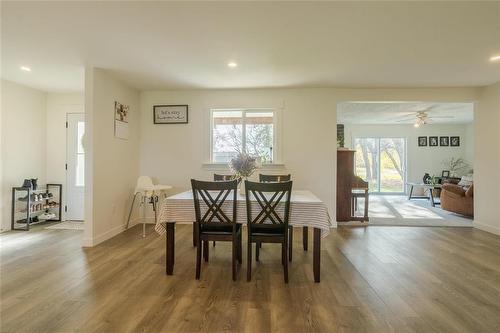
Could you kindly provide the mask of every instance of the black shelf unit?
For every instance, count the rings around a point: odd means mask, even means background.
[[[31,225],[47,222],[52,222],[61,221],[62,211],[62,184],[55,184],[51,183],[46,185],[45,188],[34,190],[29,187],[12,187],[12,193],[11,216],[11,230],[19,230],[28,231]],[[50,212],[55,213],[56,217],[49,219],[42,219],[37,221],[36,217],[41,214]],[[35,196],[42,196],[44,192],[47,196],[35,201],[31,199]],[[55,205],[49,206],[50,202],[56,203]],[[52,197],[49,197],[49,193],[52,193]],[[24,197],[27,200],[19,200]]]

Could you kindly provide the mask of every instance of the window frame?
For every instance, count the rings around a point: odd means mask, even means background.
[[[246,113],[256,113],[269,112],[273,113],[273,144],[272,163],[263,163],[263,165],[276,165],[281,164],[281,149],[280,145],[281,141],[280,139],[281,135],[281,114],[279,109],[273,108],[211,108],[209,114],[209,160],[208,164],[217,165],[226,165],[226,163],[215,162],[213,158],[213,135],[214,125],[213,112],[229,112],[233,111],[242,113],[242,149],[246,151]]]

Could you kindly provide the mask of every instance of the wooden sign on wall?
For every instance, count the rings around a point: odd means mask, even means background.
[[[188,123],[188,105],[153,105],[153,116],[154,124],[184,124]]]

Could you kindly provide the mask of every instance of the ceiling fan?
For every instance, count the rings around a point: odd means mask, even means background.
[[[415,120],[414,125],[414,127],[418,128],[419,127],[426,124],[429,124],[429,120],[436,119],[452,119],[455,117],[453,116],[429,116],[428,112],[430,112],[432,108],[428,108],[428,109],[420,111],[413,112],[409,114],[413,115],[412,117],[399,120],[396,121],[399,122],[406,122],[410,120]]]

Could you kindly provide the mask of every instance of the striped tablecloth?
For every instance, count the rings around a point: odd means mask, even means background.
[[[309,191],[301,190],[292,192],[291,196],[290,217],[289,223],[294,226],[305,226],[321,229],[321,235],[324,239],[330,232],[331,220],[326,206],[322,201]],[[164,222],[193,223],[195,216],[192,191],[187,191],[169,197],[164,200],[161,206],[155,229],[160,235],[165,233]],[[246,211],[246,203],[245,196],[238,193],[237,218],[237,223],[247,224]],[[224,203],[223,209],[226,213],[231,210],[231,201]],[[258,212],[260,207],[256,202],[252,207],[253,211]]]

